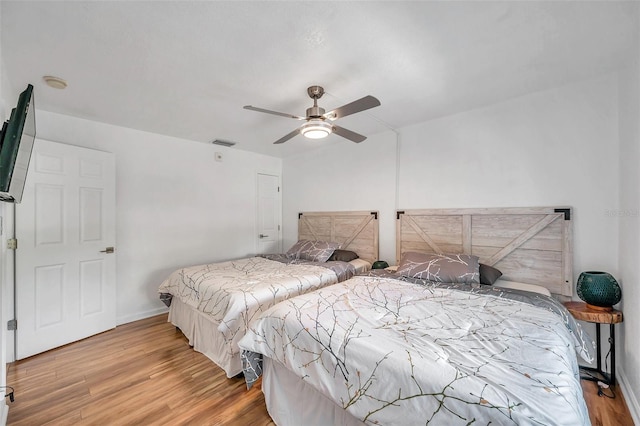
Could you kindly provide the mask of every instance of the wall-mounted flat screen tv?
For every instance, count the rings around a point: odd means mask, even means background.
[[[0,201],[20,203],[21,201],[27,175],[28,168],[36,133],[33,91],[33,86],[29,84],[24,92],[20,94],[17,105],[12,111],[9,119],[3,124],[0,137]]]

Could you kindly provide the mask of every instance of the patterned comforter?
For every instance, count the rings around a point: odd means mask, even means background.
[[[261,312],[281,301],[349,278],[355,274],[355,268],[347,262],[330,262],[320,263],[301,260],[292,260],[280,255],[274,255],[267,257],[254,257],[218,263],[195,266],[180,269],[172,273],[159,287],[160,298],[169,305],[173,297],[177,297],[184,303],[208,315],[219,325],[218,330],[223,334],[226,341],[230,342],[243,336],[249,325]]]
[[[357,276],[348,281],[288,300],[266,311],[240,342],[247,379],[259,372],[261,354],[281,364],[353,416],[369,424],[443,425],[492,424],[528,424],[581,425],[590,423],[579,380],[576,350],[587,360],[593,357],[593,340],[585,341],[581,328],[561,305],[549,297],[493,287],[434,283],[418,280],[414,283],[378,276]]]

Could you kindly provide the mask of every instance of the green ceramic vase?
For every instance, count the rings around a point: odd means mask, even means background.
[[[388,267],[389,265],[386,261],[378,260],[372,264],[372,269],[383,269]]]
[[[599,307],[610,307],[618,303],[621,299],[621,289],[614,277],[610,274],[606,272],[596,271],[588,271],[580,273],[577,283],[577,293],[580,298],[588,304]]]

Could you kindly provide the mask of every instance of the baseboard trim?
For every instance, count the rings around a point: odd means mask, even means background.
[[[628,407],[633,420],[635,425],[640,425],[640,405],[637,394],[636,396],[633,390],[623,369],[619,367],[616,372],[616,378],[624,397],[627,407]]]
[[[123,316],[117,318],[116,323],[117,325],[121,325],[143,319],[169,312],[167,307],[162,307],[144,312]]]

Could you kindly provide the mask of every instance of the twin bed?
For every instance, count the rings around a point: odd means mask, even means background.
[[[501,209],[414,210],[397,212],[397,272],[376,270],[306,292],[262,306],[245,321],[232,345],[242,349],[245,378],[250,385],[262,374],[262,388],[269,413],[278,425],[443,424],[590,424],[580,384],[576,353],[588,361],[593,357],[593,343],[556,299],[572,295],[571,209],[565,208],[513,208]],[[327,228],[336,230],[335,219],[321,219],[313,223],[313,214],[299,216],[300,237],[312,240],[336,241]],[[219,331],[222,323],[205,320]],[[192,316],[205,317],[192,307]],[[375,234],[377,258],[377,224]]]
[[[183,268],[172,273],[159,287],[160,297],[169,307],[169,321],[181,330],[195,350],[204,354],[225,371],[229,378],[242,372],[239,348],[237,344],[260,313],[281,301],[322,287],[340,282],[369,269],[378,256],[378,213],[366,211],[348,212],[309,212],[299,214],[299,243],[290,249],[290,255],[270,255],[263,257],[255,257]],[[347,261],[329,259],[337,246],[313,243],[317,241],[336,242],[343,253],[356,252],[359,258]]]
[[[518,209],[426,210],[397,212],[398,272],[375,271],[283,302],[264,312],[240,342],[245,361],[245,375],[249,383],[262,373],[262,387],[269,413],[278,425],[313,424],[359,425],[364,424],[590,424],[580,384],[576,352],[589,361],[593,356],[593,345],[563,306],[548,294],[562,295],[571,292],[571,209]],[[480,284],[480,264],[503,271],[503,275],[491,285]],[[440,253],[457,253],[450,257]]]

